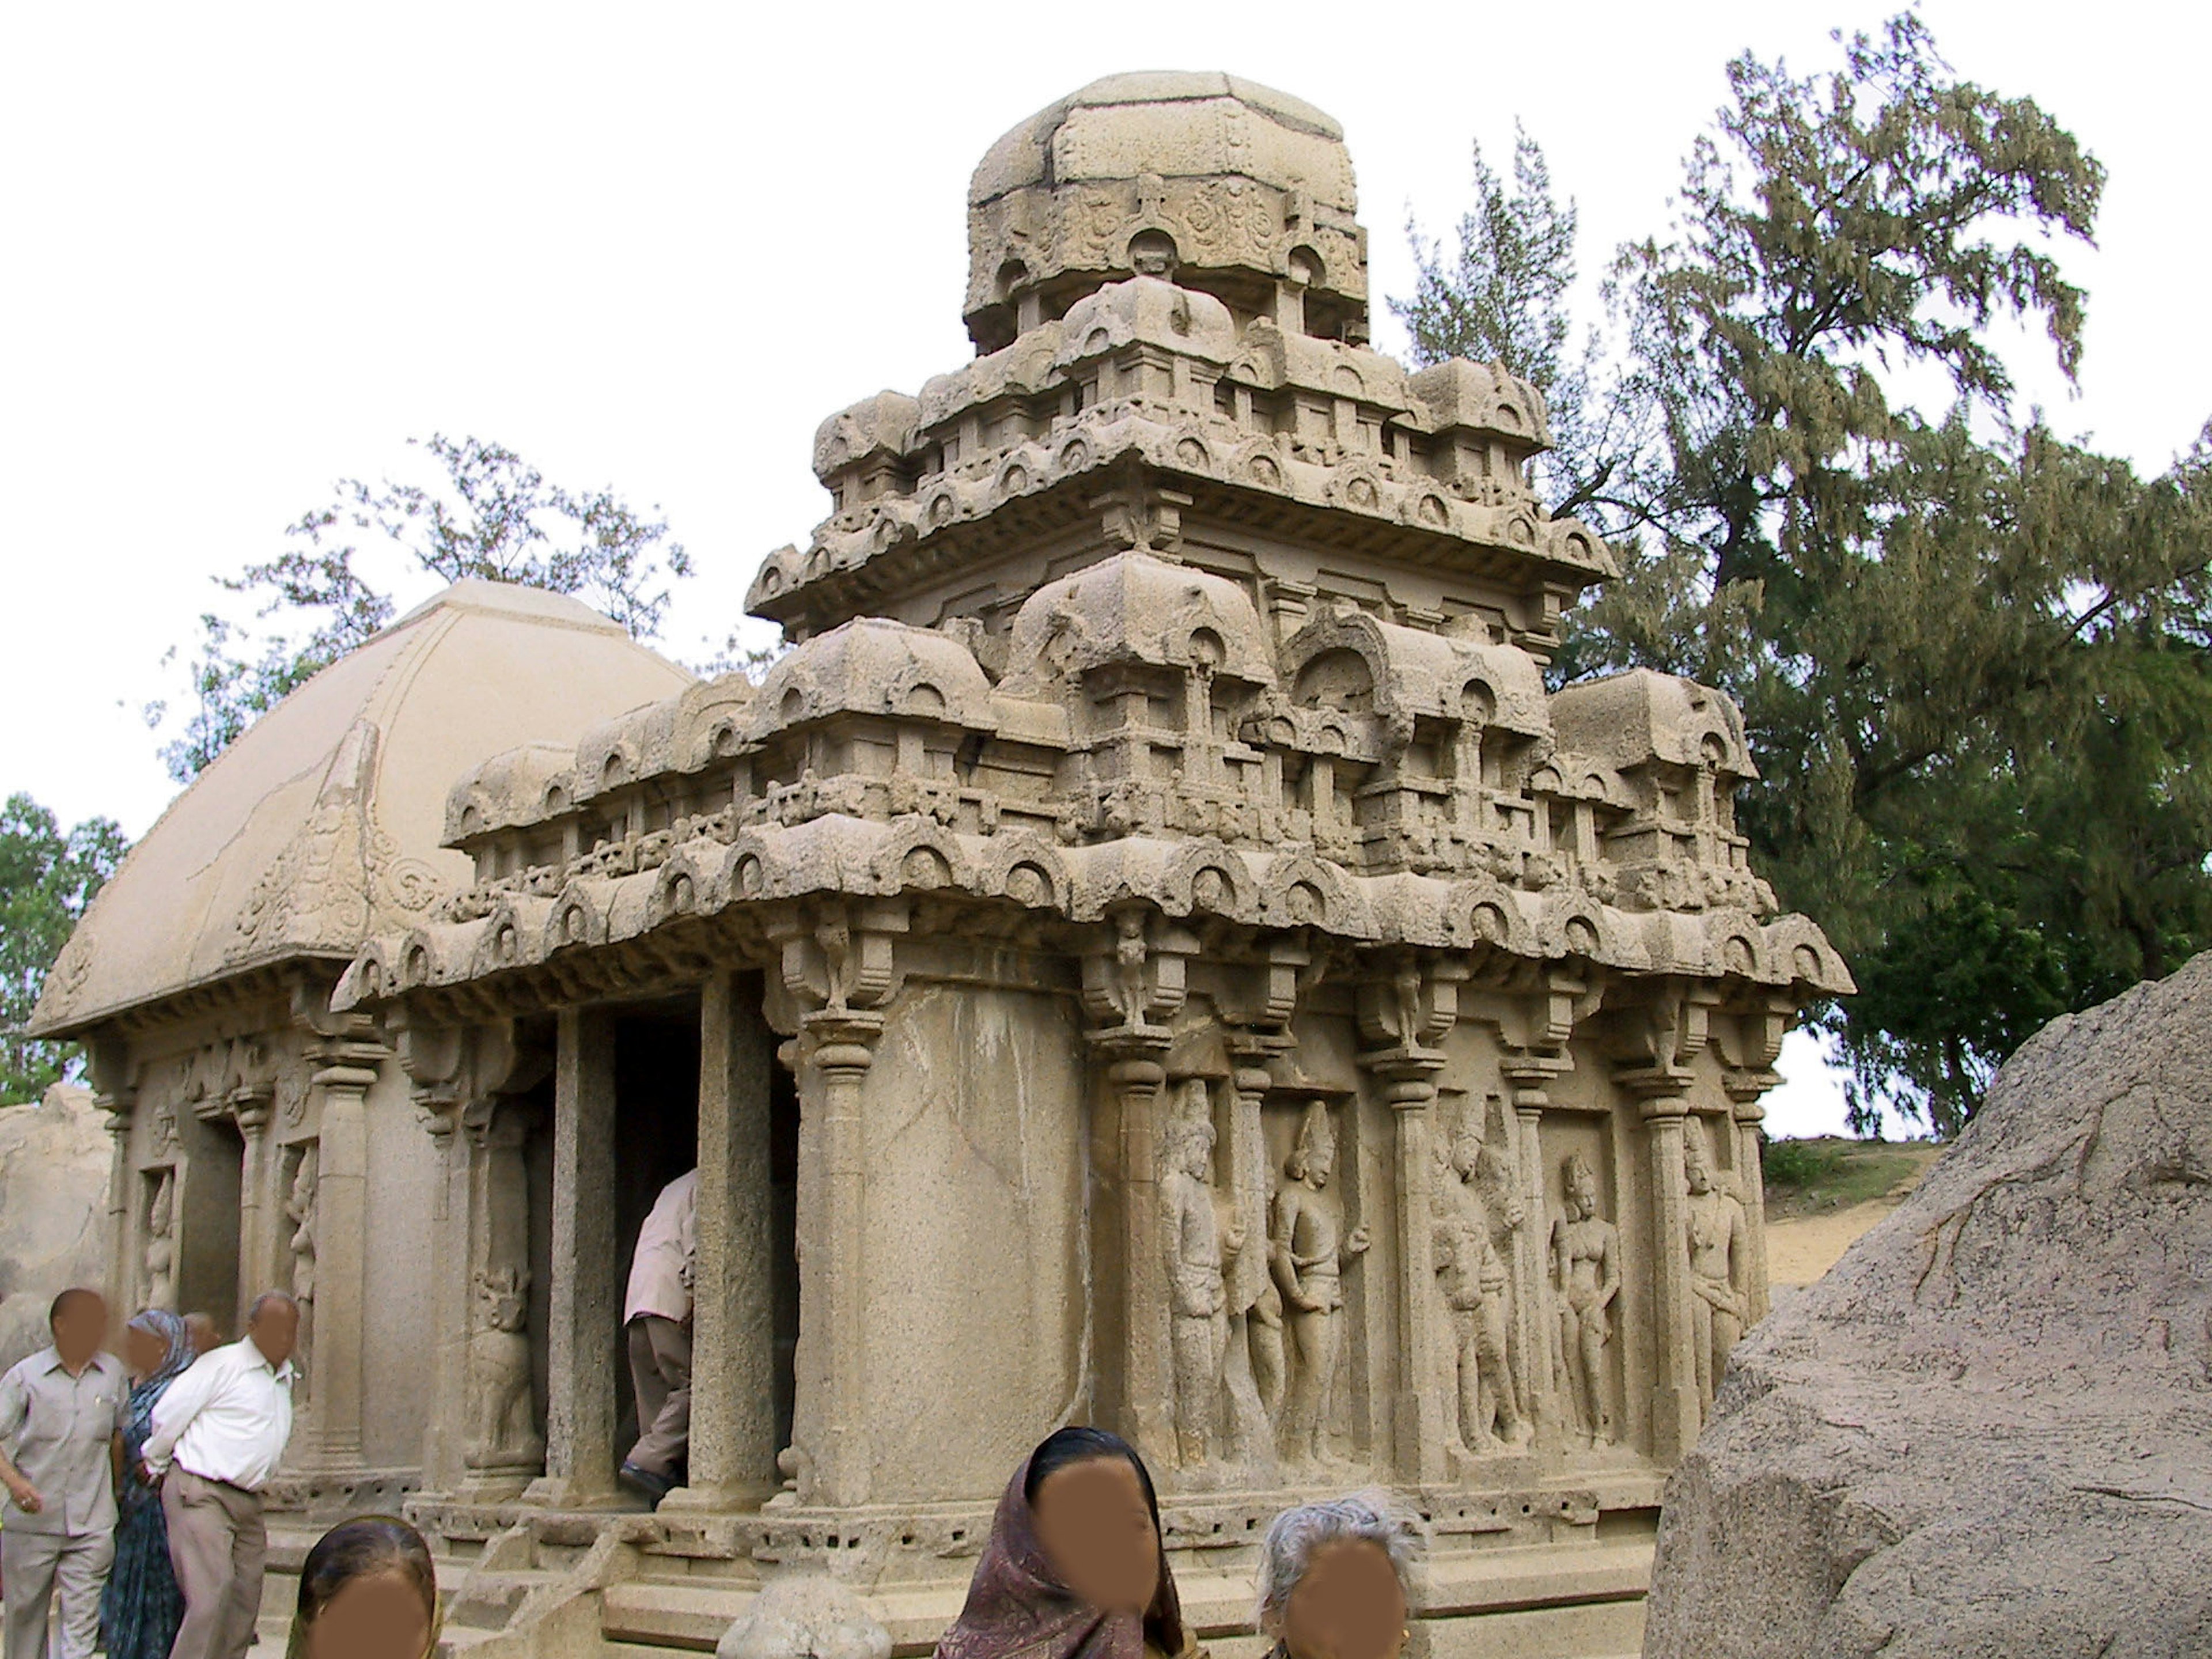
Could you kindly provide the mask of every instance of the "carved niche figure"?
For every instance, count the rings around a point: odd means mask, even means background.
[[[1181,1462],[1187,1468],[1209,1461],[1218,1444],[1228,1325],[1223,1273],[1224,1262],[1243,1249],[1243,1230],[1231,1219],[1223,1222],[1206,1176],[1215,1134],[1206,1109],[1204,1080],[1194,1078],[1187,1086],[1185,1109],[1173,1116],[1162,1132],[1166,1156],[1159,1188],[1168,1255],[1176,1424]]]
[[[487,1469],[535,1467],[544,1457],[544,1443],[536,1428],[527,1324],[528,1272],[512,1266],[478,1270],[474,1279],[478,1310],[469,1347],[469,1430],[465,1459],[471,1468]]]
[[[313,1143],[301,1150],[283,1209],[294,1228],[288,1245],[291,1253],[291,1292],[301,1311],[297,1345],[304,1370],[310,1357],[317,1269],[316,1217],[317,1153]]]
[[[1494,1179],[1477,1113],[1463,1113],[1445,1147],[1439,1147],[1437,1177],[1432,1199],[1434,1261],[1447,1316],[1443,1336],[1447,1396],[1456,1400],[1458,1438],[1473,1452],[1492,1450],[1498,1443],[1523,1444],[1534,1428],[1525,1415],[1510,1355],[1510,1272],[1497,1245],[1500,1231],[1507,1238],[1525,1222],[1525,1212],[1508,1184]]]
[[[147,1297],[149,1306],[174,1310],[175,1297],[173,1224],[174,1220],[174,1169],[161,1170],[147,1212],[144,1259],[148,1285]]]
[[[1708,1418],[1729,1352],[1741,1334],[1747,1311],[1746,1224],[1741,1202],[1719,1184],[1704,1124],[1693,1116],[1684,1126],[1684,1164],[1688,1191],[1687,1249],[1689,1260],[1693,1358],[1702,1411]]]
[[[1285,1164],[1285,1182],[1275,1194],[1271,1229],[1271,1262],[1289,1331],[1291,1366],[1279,1437],[1285,1455],[1318,1462],[1325,1458],[1331,1393],[1340,1340],[1344,1301],[1341,1277],[1346,1266],[1370,1247],[1365,1226],[1346,1227],[1342,1197],[1331,1185],[1337,1145],[1327,1107],[1316,1100],[1308,1106],[1294,1149]]]
[[[1564,1206],[1551,1229],[1551,1251],[1559,1299],[1560,1354],[1581,1432],[1590,1445],[1612,1444],[1615,1438],[1605,1353],[1612,1334],[1611,1308],[1621,1285],[1618,1229],[1598,1212],[1598,1185],[1595,1170],[1581,1153],[1570,1154],[1563,1167]]]

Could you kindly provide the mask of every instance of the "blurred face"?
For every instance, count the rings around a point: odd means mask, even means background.
[[[1286,1607],[1282,1636],[1295,1659],[1385,1659],[1397,1650],[1405,1634],[1407,1607],[1391,1559],[1380,1546],[1364,1540],[1340,1540],[1322,1546],[1314,1553]]]
[[[105,1302],[97,1295],[88,1293],[72,1297],[53,1324],[52,1334],[55,1346],[65,1364],[73,1368],[83,1366],[98,1352],[107,1335],[107,1314]]]
[[[204,1313],[194,1313],[185,1317],[186,1330],[196,1355],[204,1354],[220,1344],[220,1334],[212,1317]]]
[[[324,1607],[309,1631],[307,1644],[307,1659],[423,1659],[432,1643],[431,1617],[411,1579],[401,1572],[388,1571],[359,1578],[345,1585]]]
[[[295,1348],[300,1315],[297,1307],[280,1301],[265,1304],[248,1326],[248,1336],[271,1366],[280,1368],[289,1358]]]
[[[167,1358],[168,1344],[158,1334],[133,1327],[126,1327],[124,1337],[124,1358],[130,1370],[142,1377],[150,1376]]]
[[[1055,1577],[1081,1601],[1106,1612],[1140,1613],[1152,1603],[1161,1571],[1158,1536],[1134,1468],[1122,1457],[1109,1455],[1070,1465],[1048,1475],[1038,1488],[1035,1505],[1038,1534]]]

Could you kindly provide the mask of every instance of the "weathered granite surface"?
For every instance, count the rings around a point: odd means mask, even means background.
[[[56,1084],[38,1103],[0,1108],[0,1371],[45,1345],[51,1297],[72,1284],[99,1287],[105,1283],[106,1254],[103,1228],[109,1153],[108,1138],[89,1089]]]
[[[2212,954],[2098,1008],[2055,1022],[2014,1056],[1960,1143],[1900,1209],[1739,1346],[1713,1422],[1668,1483],[1649,1615],[1646,1659],[1743,1656],[2178,1656],[2212,1650]]]

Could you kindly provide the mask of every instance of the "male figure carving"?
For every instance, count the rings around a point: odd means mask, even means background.
[[[1596,1173],[1586,1158],[1577,1152],[1566,1158],[1563,1170],[1564,1209],[1551,1227],[1551,1249],[1560,1300],[1560,1351],[1581,1431],[1591,1445],[1614,1443],[1614,1432],[1604,1355],[1613,1329],[1609,1313],[1621,1281],[1618,1230],[1599,1213]]]
[[[1218,1437],[1227,1328],[1223,1264],[1243,1247],[1243,1230],[1219,1219],[1206,1176],[1214,1137],[1211,1122],[1204,1117],[1178,1115],[1164,1130],[1168,1155],[1159,1186],[1169,1259],[1171,1356],[1176,1393],[1175,1416],[1181,1462],[1189,1468],[1211,1459]]]
[[[1528,1438],[1532,1429],[1523,1414],[1508,1348],[1510,1273],[1492,1241],[1490,1207],[1476,1185],[1483,1168],[1484,1146],[1476,1125],[1464,1121],[1457,1127],[1437,1173],[1433,1243],[1437,1271],[1447,1314],[1445,1351],[1448,1384],[1455,1386],[1460,1437],[1472,1451],[1492,1450],[1500,1440],[1517,1445]],[[1509,1188],[1503,1195],[1502,1213],[1507,1230],[1522,1225],[1524,1212]]]
[[[1692,1117],[1685,1127],[1684,1160],[1688,1194],[1687,1241],[1690,1269],[1693,1355],[1702,1411],[1710,1418],[1716,1389],[1730,1350],[1741,1334],[1749,1302],[1742,1278],[1745,1267],[1745,1218],[1739,1200],[1718,1185],[1703,1123]]]
[[[1316,1101],[1307,1110],[1297,1144],[1285,1166],[1286,1182],[1275,1194],[1271,1236],[1271,1262],[1290,1335],[1291,1370],[1280,1430],[1281,1449],[1288,1457],[1317,1462],[1323,1459],[1344,1301],[1341,1278],[1345,1266],[1370,1248],[1364,1225],[1346,1229],[1342,1196],[1331,1187],[1335,1152],[1335,1137],[1325,1107]]]

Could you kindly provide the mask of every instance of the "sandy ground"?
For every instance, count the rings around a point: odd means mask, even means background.
[[[1820,1278],[1854,1242],[1898,1206],[1904,1194],[1897,1193],[1827,1215],[1769,1221],[1765,1231],[1770,1285],[1776,1286],[1805,1286]]]
[[[1793,1217],[1768,1217],[1765,1231],[1770,1285],[1777,1288],[1805,1287],[1822,1277],[1853,1243],[1900,1205],[1939,1156],[1942,1149],[1929,1146],[1915,1148],[1916,1165],[1883,1196],[1829,1213]]]

